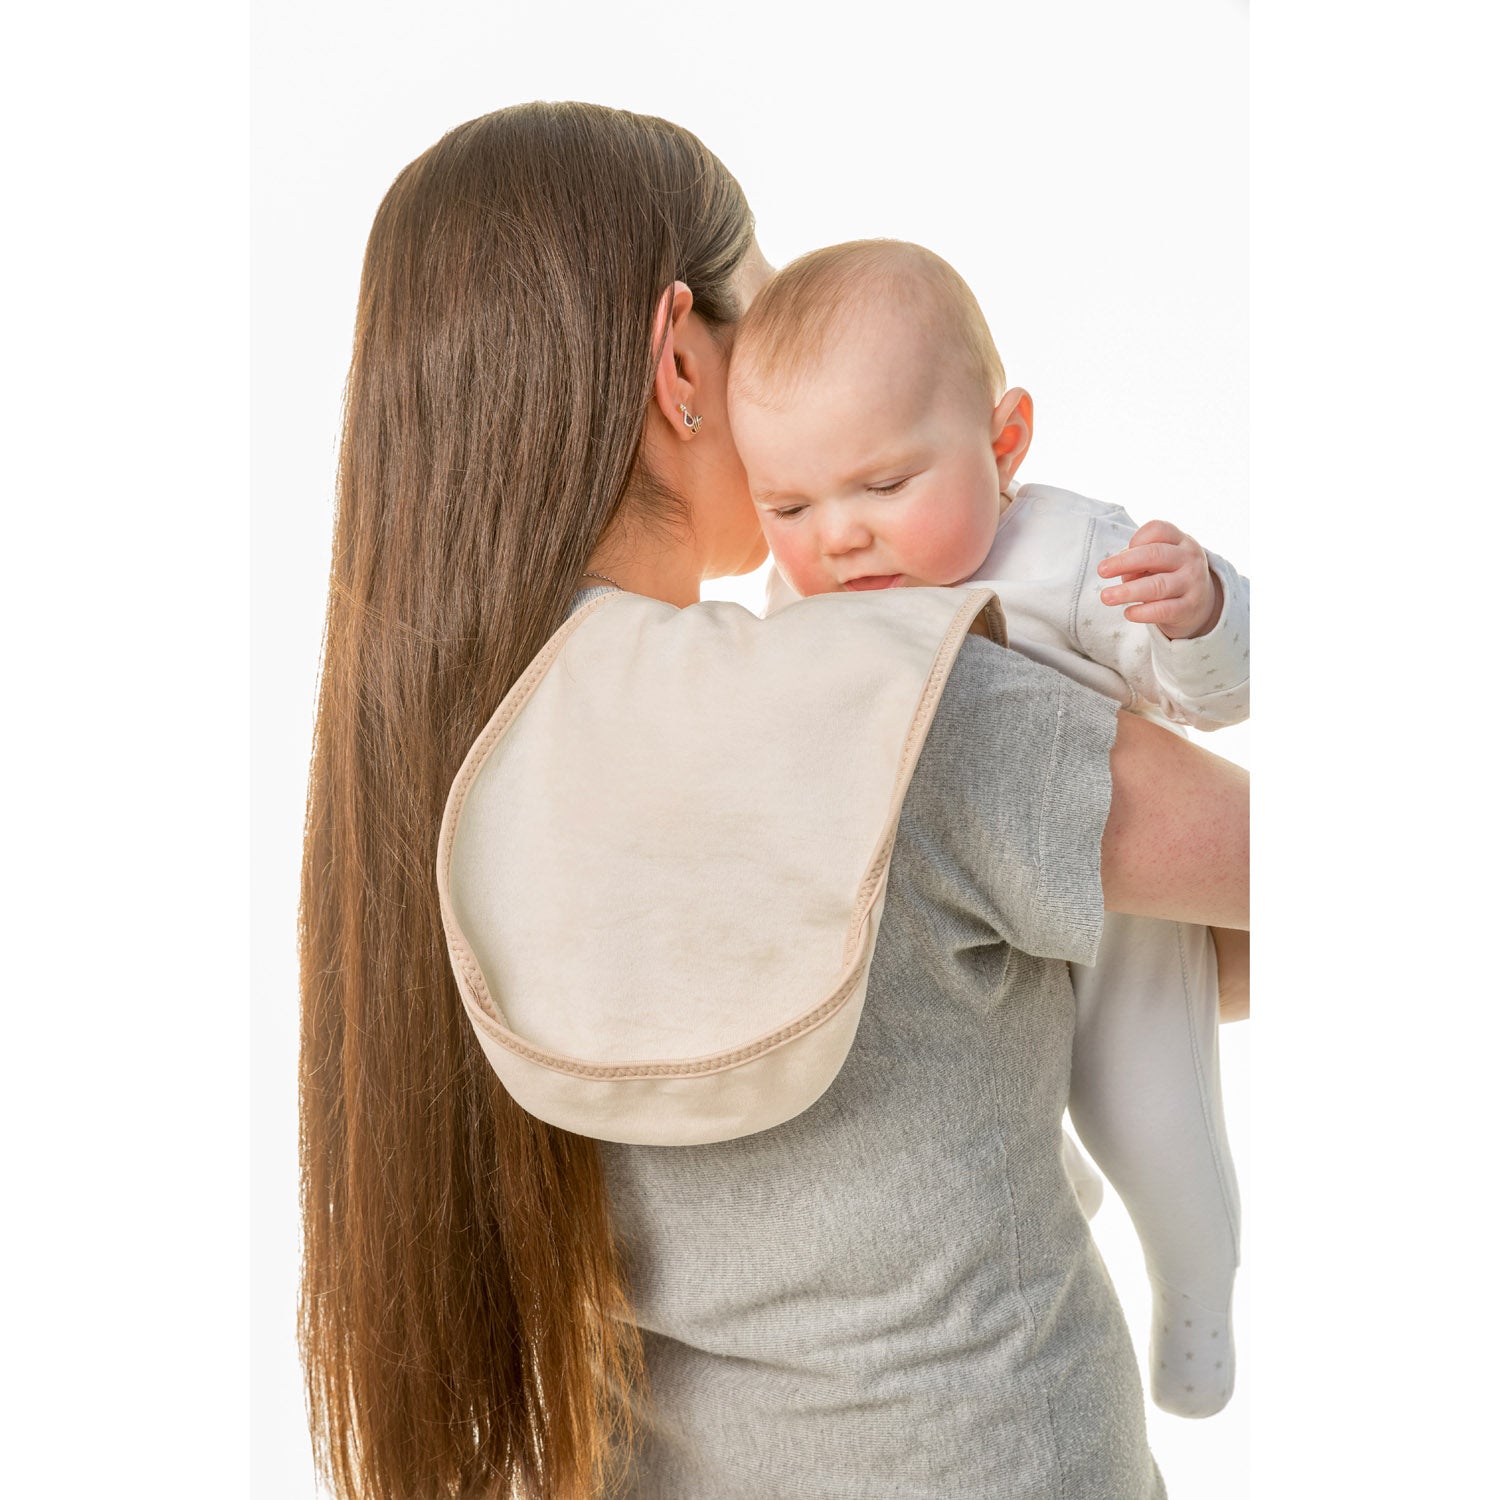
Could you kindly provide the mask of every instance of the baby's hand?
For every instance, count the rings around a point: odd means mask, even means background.
[[[1223,588],[1199,543],[1170,523],[1152,519],[1137,530],[1127,548],[1105,559],[1097,566],[1100,576],[1121,578],[1120,584],[1101,590],[1100,598],[1106,605],[1127,604],[1124,615],[1127,620],[1157,625],[1170,640],[1205,635],[1218,621],[1223,605]]]

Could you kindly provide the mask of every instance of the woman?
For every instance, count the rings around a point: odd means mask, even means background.
[[[903,808],[864,1012],[847,1062],[817,1103],[776,1129],[693,1147],[605,1145],[527,1115],[500,1086],[474,1041],[449,969],[431,864],[450,784],[492,711],[570,614],[615,587],[678,607],[695,603],[700,579],[749,572],[766,556],[724,416],[724,375],[735,321],[767,274],[739,186],[696,139],[668,123],[585,105],[526,105],[459,126],[400,174],[378,211],[364,266],[340,468],[340,499],[306,838],[302,912],[304,1269],[301,1333],[319,1459],[340,1494],[389,1497],[630,1494],[644,1497],[813,1494],[1159,1495],[1122,1318],[1057,1161],[1071,1016],[1065,959],[1087,957],[1100,901],[1125,910],[1243,928],[1242,787],[1232,769],[1086,694],[977,638],[960,649]],[[1017,708],[1065,739],[1033,827],[1015,789]],[[1007,857],[986,816],[1016,804],[1022,835],[1047,839],[1039,870]]]

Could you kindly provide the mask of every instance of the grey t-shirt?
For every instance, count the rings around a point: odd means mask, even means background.
[[[647,1359],[651,1398],[627,1484],[614,1495],[632,1500],[783,1500],[995,1497],[999,1500],[1148,1500],[1166,1494],[1147,1446],[1140,1380],[1121,1310],[1060,1163],[1060,1128],[1068,1090],[1074,1002],[1066,962],[1091,960],[1100,930],[1099,842],[1110,794],[1108,761],[1117,705],[977,636],[961,647],[904,804],[864,1009],[850,1054],[832,1085],[807,1111],[771,1131],[699,1147],[600,1144],[613,1218],[628,1268]]]

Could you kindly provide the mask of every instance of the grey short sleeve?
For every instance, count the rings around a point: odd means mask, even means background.
[[[944,901],[1017,948],[1036,957],[1092,963],[1103,923],[1100,844],[1111,797],[1109,753],[1117,729],[1116,703],[981,637],[965,639],[936,713],[912,792],[920,803],[905,810],[944,857]]]

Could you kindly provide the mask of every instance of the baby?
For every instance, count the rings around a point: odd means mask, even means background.
[[[1122,509],[1050,487],[1014,483],[1032,435],[1033,403],[1027,391],[1005,387],[1003,367],[977,301],[954,270],[929,250],[896,241],[863,241],[816,251],[787,266],[761,290],[736,335],[729,385],[730,422],[775,564],[767,611],[819,592],[985,584],[1002,600],[1013,648],[1158,721],[1211,729],[1248,715],[1248,585],[1228,564],[1164,521],[1138,527]],[[1164,1409],[1186,1416],[1209,1416],[1228,1402],[1235,1372],[1229,1305],[1238,1257],[1239,1204],[1217,1082],[1218,961],[1209,929],[1111,914],[1094,965],[1072,968],[1078,1004],[1069,1112],[1082,1141],[1122,1196],[1141,1240],[1155,1297],[1150,1364],[1153,1399]]]

